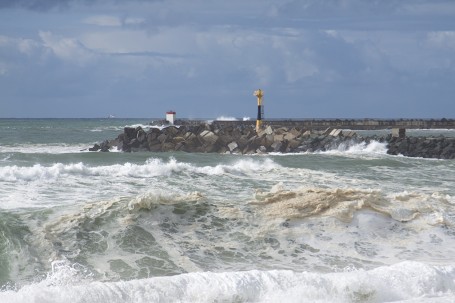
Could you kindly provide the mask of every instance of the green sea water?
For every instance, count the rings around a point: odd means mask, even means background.
[[[341,147],[321,153],[257,155],[253,156],[187,153],[124,153],[113,150],[109,153],[87,152],[94,143],[115,138],[127,126],[149,128],[149,119],[0,119],[0,288],[0,302],[178,302],[274,302],[278,301],[361,302],[405,301],[414,302],[451,302],[455,297],[455,182],[455,161],[421,159],[387,155],[385,145],[377,142],[356,145],[347,149]],[[414,134],[454,135],[450,130],[415,130]]]

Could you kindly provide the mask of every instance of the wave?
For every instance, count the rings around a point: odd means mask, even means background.
[[[215,121],[241,121],[239,120],[241,119],[229,116],[223,116],[225,115],[221,116],[220,116],[215,119]],[[242,121],[250,121],[251,119],[250,117],[246,116],[244,116],[241,120]]]
[[[162,129],[166,127],[168,127],[164,125],[160,126],[148,124],[144,124],[138,123],[139,124],[124,125],[122,126],[118,125],[114,125],[102,126],[96,127],[90,130],[92,132],[114,131],[123,131],[125,127],[133,128],[137,128],[140,127],[146,131],[150,129],[155,128]]]
[[[369,143],[364,142],[358,143],[354,141],[346,141],[348,142],[343,142],[337,146],[336,146],[331,149],[324,151],[309,152],[291,153],[271,152],[270,155],[277,156],[292,156],[306,154],[320,154],[324,155],[347,156],[356,156],[354,157],[363,156],[370,156],[375,157],[385,155],[387,155],[387,143],[383,143],[376,141],[372,141]]]
[[[87,147],[91,144],[86,144],[80,143],[82,144],[20,144],[8,146],[0,146],[0,153],[13,153],[36,154],[58,154],[75,153],[86,152],[88,151]]]
[[[447,217],[451,215],[453,206],[455,202],[453,198],[448,195],[443,195],[436,193],[431,194],[402,192],[404,193],[384,195],[380,190],[362,190],[350,188],[337,188],[333,189],[321,188],[310,188],[304,187],[294,190],[285,190],[280,183],[267,192],[257,191],[254,200],[250,204],[258,206],[258,211],[270,217],[276,218],[280,217],[289,219],[319,216],[329,216],[334,217],[344,222],[351,222],[356,212],[362,210],[372,210],[390,217],[398,222],[408,222],[421,217],[430,225],[448,225],[452,221]]]
[[[192,164],[184,162],[180,162],[172,157],[166,162],[157,158],[152,158],[148,160],[143,164],[135,164],[131,163],[108,165],[110,166],[89,166],[81,162],[69,164],[57,163],[50,166],[45,166],[38,164],[31,166],[8,166],[0,167],[0,181],[13,181],[54,180],[69,175],[86,176],[129,177],[142,178],[146,177],[167,176],[176,173],[192,173],[212,175],[252,173],[260,171],[268,171],[281,167],[269,158],[262,160],[246,159],[242,159],[230,164],[219,164],[215,166],[196,166]]]
[[[132,199],[128,204],[128,210],[152,209],[158,205],[174,205],[183,202],[196,202],[203,198],[202,194],[198,192],[193,192],[183,195],[173,194],[166,192],[161,192],[149,192],[138,196]]]
[[[348,142],[344,142],[339,145],[335,148],[321,153],[324,153],[322,154],[339,155],[387,155],[387,143],[383,143],[376,141],[372,141],[369,143],[364,142],[358,143]]]
[[[114,282],[95,282],[80,268],[62,263],[58,263],[43,281],[22,287],[18,290],[8,290],[0,292],[0,301],[13,303],[32,302],[63,302],[67,301],[108,303],[123,302],[277,302],[281,301],[292,302],[387,302],[395,301],[406,302],[452,302],[455,298],[455,266],[434,266],[417,262],[406,261],[389,266],[384,266],[369,270],[357,270],[332,273],[300,272],[285,270],[230,272],[196,272],[167,277],[159,277],[137,280]]]
[[[238,121],[238,119],[234,117],[228,116],[220,116],[215,119],[217,121]]]

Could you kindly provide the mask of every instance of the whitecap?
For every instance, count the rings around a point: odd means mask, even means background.
[[[48,275],[44,281],[25,286],[18,290],[9,290],[0,292],[0,301],[13,303],[32,302],[107,302],[111,303],[122,302],[288,302],[388,302],[396,301],[405,302],[453,302],[455,298],[455,266],[434,266],[417,262],[406,261],[389,266],[384,266],[369,270],[355,270],[333,273],[297,272],[286,270],[227,272],[195,272],[167,277],[156,277],[138,280],[114,282],[91,282],[77,279],[77,271],[63,268]],[[68,277],[59,273],[69,272],[70,281],[76,280],[76,283],[68,283]]]

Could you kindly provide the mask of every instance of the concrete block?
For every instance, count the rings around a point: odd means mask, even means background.
[[[305,131],[302,135],[303,137],[307,137],[311,136],[311,132],[312,131],[309,130]]]
[[[290,141],[295,139],[296,137],[297,136],[292,133],[287,133],[284,135],[284,139]]]
[[[332,128],[328,128],[326,129],[320,133],[323,135],[328,135],[334,130]]]
[[[211,131],[206,130],[202,132],[201,132],[200,136],[204,142],[211,144],[213,144],[217,141],[219,137]]]
[[[281,134],[279,135],[274,135],[274,141],[277,142],[283,141],[284,137],[285,136]]]
[[[207,130],[205,130],[201,132],[200,135],[202,137],[203,137],[210,133],[212,131]]]
[[[237,148],[238,148],[238,144],[236,142],[232,142],[228,144],[228,147],[231,153],[233,151]]]
[[[272,148],[274,152],[278,152],[280,151],[282,146],[282,142],[278,141],[276,142],[275,142],[271,145],[271,149]]]
[[[405,138],[406,136],[406,129],[404,128],[392,128],[392,137]]]
[[[159,135],[157,139],[158,139],[160,143],[164,143],[166,141],[167,137],[167,135],[163,133],[164,134]]]
[[[353,131],[346,131],[348,132],[343,132],[343,135],[346,137],[351,138],[356,136],[356,133]]]
[[[273,130],[271,126],[269,126],[264,130],[265,132],[265,134],[269,135],[273,134]]]
[[[330,132],[330,136],[337,137],[341,135],[342,134],[342,130],[340,129],[334,129]]]
[[[263,154],[267,152],[267,150],[265,146],[260,146],[256,151],[256,153],[261,154]]]

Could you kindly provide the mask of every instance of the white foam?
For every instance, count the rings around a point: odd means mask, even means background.
[[[336,149],[329,150],[323,153],[327,154],[338,155],[387,155],[387,143],[381,143],[377,141],[372,141],[368,144],[365,142],[354,144],[350,144],[350,142],[345,143],[341,143]]]
[[[238,119],[234,117],[228,116],[220,116],[215,119],[217,121],[238,121]]]
[[[183,195],[180,195],[163,191],[155,191],[142,194],[132,199],[128,204],[128,209],[130,210],[147,209],[151,209],[155,206],[164,204],[171,205],[182,202],[183,201],[187,202],[192,201],[197,201],[201,199],[202,195],[198,192],[194,192]]]
[[[0,292],[0,301],[13,303],[30,302],[96,302],[100,303],[131,302],[293,302],[390,302],[394,301],[409,302],[453,302],[455,298],[455,266],[433,266],[423,263],[407,261],[390,266],[386,266],[367,271],[361,270],[333,273],[325,273],[298,272],[279,270],[267,271],[223,272],[219,273],[205,272],[197,272],[168,277],[159,277],[123,282],[83,282],[86,278],[76,279],[77,271],[61,269],[51,274],[42,282],[25,286],[16,291],[12,290]],[[67,275],[61,275],[62,272],[69,272],[69,284]]]
[[[76,153],[84,152],[88,151],[88,146],[91,144],[79,144],[75,145],[69,144],[17,144],[19,145],[5,146],[0,146],[0,153],[14,153],[35,154],[39,153],[44,154],[55,154]]]
[[[92,132],[114,131],[123,131],[125,127],[133,128],[137,128],[139,127],[145,130],[146,131],[155,128],[162,130],[164,128],[169,127],[169,125],[157,125],[145,124],[137,123],[139,124],[134,124],[122,126],[114,125],[102,126],[96,127],[90,130]]]
[[[143,164],[134,164],[130,163],[91,167],[81,162],[69,164],[57,163],[50,166],[45,166],[38,164],[31,166],[10,166],[0,167],[0,181],[16,181],[21,180],[25,181],[42,180],[55,180],[61,177],[70,175],[85,176],[135,177],[140,178],[144,177],[167,176],[173,173],[185,172],[196,173],[211,175],[219,175],[227,173],[250,173],[260,171],[269,171],[280,166],[269,159],[259,160],[247,159],[243,159],[236,162],[231,165],[221,164],[214,166],[195,166],[189,163],[182,162],[178,162],[175,158],[171,157],[168,162],[164,162],[160,159],[154,158],[149,159]]]

